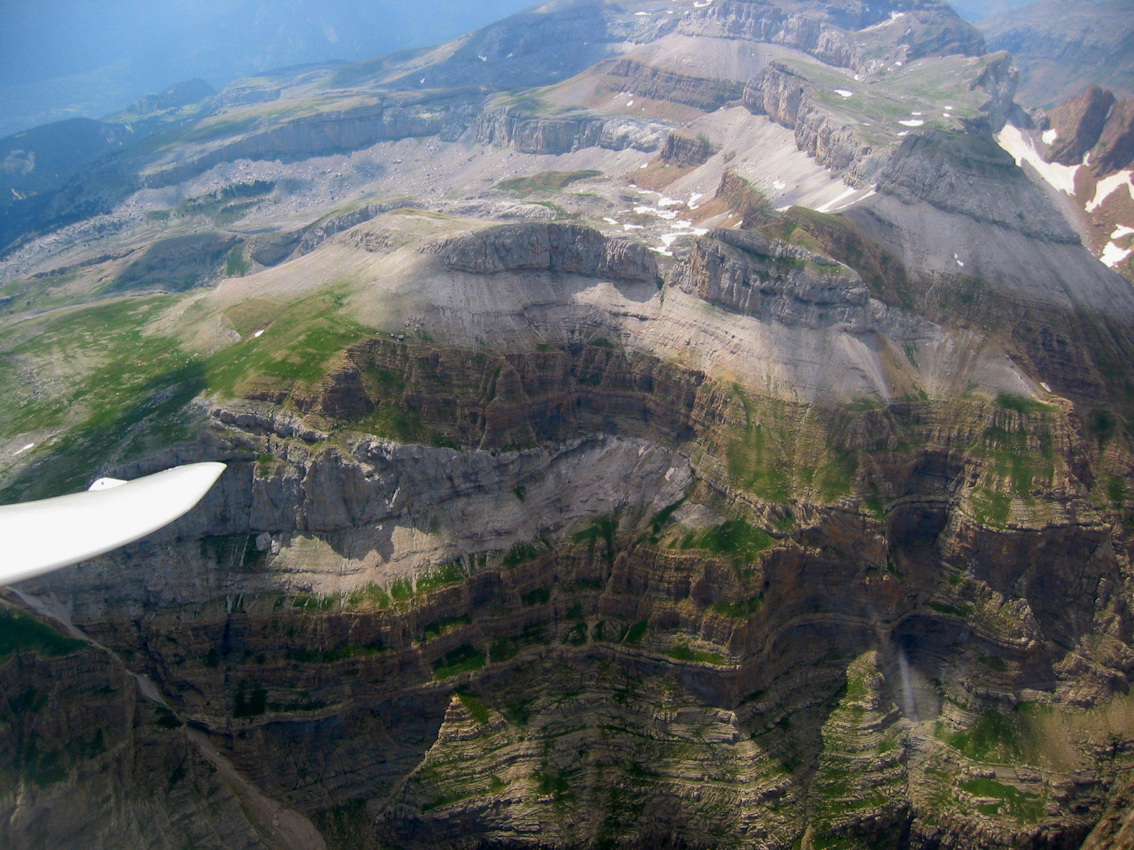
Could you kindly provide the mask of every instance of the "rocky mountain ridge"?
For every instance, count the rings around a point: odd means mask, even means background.
[[[554,2],[432,50],[243,84],[220,96],[218,112],[152,146],[103,162],[52,199],[54,217],[20,221],[22,244],[0,258],[1,472],[8,497],[39,497],[107,471],[126,478],[197,459],[224,460],[230,469],[193,514],[125,549],[3,592],[0,622],[2,844],[318,847],[1045,847],[1106,846],[1129,831],[1132,525],[1134,290],[1090,254],[1043,167],[1044,132],[1079,139],[1089,110],[1028,116],[1016,105],[1013,65],[940,2]]]

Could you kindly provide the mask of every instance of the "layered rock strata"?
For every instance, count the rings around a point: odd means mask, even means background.
[[[594,146],[612,150],[632,149],[646,151],[658,150],[670,128],[659,123],[627,118],[590,115],[585,113],[558,115],[544,115],[532,114],[519,107],[503,107],[481,113],[474,122],[477,139],[484,143],[513,148],[524,153],[543,154],[565,154],[582,148]]]
[[[608,239],[595,229],[573,225],[551,224],[520,224],[500,226],[429,245],[423,250],[437,254],[450,269],[473,274],[493,274],[508,271],[545,271],[563,274],[577,274],[595,278],[648,282],[658,281],[657,265],[648,249],[639,243],[618,239]]]

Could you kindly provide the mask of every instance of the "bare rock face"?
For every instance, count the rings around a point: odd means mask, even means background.
[[[641,244],[619,239],[609,239],[594,229],[573,225],[534,223],[501,226],[437,243],[425,249],[439,255],[451,269],[476,274],[490,274],[508,271],[544,271],[618,280],[649,282],[657,280],[657,266],[649,250]]]
[[[687,105],[709,112],[741,99],[744,86],[740,82],[715,78],[703,78],[654,67],[634,60],[624,59],[611,64],[605,75],[613,85],[634,92],[637,96]]]
[[[905,21],[886,35],[886,46],[894,58],[909,59],[951,53],[978,55],[984,52],[984,42],[978,31],[963,20],[944,3],[920,0],[908,2],[866,3],[848,2],[828,3],[806,2],[792,5],[755,2],[751,0],[726,0],[712,4],[687,18],[678,30],[690,34],[730,38],[743,38],[782,45],[806,52],[826,63],[841,67],[857,68],[877,58],[877,50],[872,56],[858,32],[889,19],[892,13],[904,13]]]
[[[6,767],[0,797],[0,844],[12,850],[39,847],[113,848],[126,846],[171,848],[187,846],[257,850],[266,846],[242,810],[240,797],[187,736],[185,726],[169,709],[146,698],[121,662],[109,653],[55,633],[34,616],[0,603],[0,619],[5,627],[6,643],[0,666],[0,683],[6,698],[0,711],[4,732],[0,745],[0,760]],[[41,710],[45,707],[73,706],[71,711]]]
[[[407,101],[393,101],[301,117],[254,129],[244,135],[203,151],[199,156],[171,163],[144,176],[146,185],[152,187],[173,185],[205,171],[217,164],[243,158],[255,160],[285,157],[305,157],[355,150],[383,141],[436,135],[444,139],[454,139],[473,123],[481,108],[484,97],[460,92],[439,97],[419,96]]]
[[[756,115],[766,115],[777,123],[795,131],[796,147],[853,185],[868,185],[875,176],[882,163],[880,156],[849,127],[832,119],[816,108],[812,83],[782,63],[774,62],[748,82],[743,95],[743,105]]]
[[[699,240],[686,265],[678,273],[677,286],[705,300],[738,312],[783,323],[817,327],[837,325],[856,331],[866,330],[868,323],[868,292],[856,272],[831,259],[798,246],[769,240],[754,233],[728,230],[717,230]]]
[[[964,215],[979,222],[994,224],[1051,242],[1075,244],[1079,240],[1074,231],[1016,166],[1012,158],[991,139],[980,135],[927,132],[906,138],[879,177],[877,190],[907,202],[923,200],[943,211]]]
[[[1050,126],[1057,131],[1058,137],[1046,153],[1048,161],[1069,165],[1078,165],[1086,154],[1099,140],[1111,108],[1115,102],[1114,93],[1096,86],[1091,86],[1080,95],[1059,105],[1049,113]]]
[[[706,137],[694,137],[686,133],[672,132],[667,137],[664,145],[660,153],[661,159],[668,164],[683,168],[694,167],[705,163],[714,152],[711,144]]]
[[[1099,177],[1105,176],[1130,167],[1134,161],[1134,99],[1122,99],[1115,102],[1111,109],[1098,141],[1092,151],[1089,165],[1093,174]]]
[[[1111,91],[1093,85],[1078,96],[1059,105],[1047,113],[1051,128],[1058,135],[1047,151],[1046,158],[1050,161],[1073,166],[1085,161],[1092,174],[1100,178],[1129,167],[1134,159],[1134,99],[1117,99]]]
[[[594,116],[583,112],[552,116],[531,114],[520,107],[506,107],[481,113],[476,119],[475,132],[478,139],[484,143],[513,148],[523,153],[563,155],[585,147],[596,146],[611,150],[635,149],[645,151],[657,151],[670,127],[656,123],[627,118]]]

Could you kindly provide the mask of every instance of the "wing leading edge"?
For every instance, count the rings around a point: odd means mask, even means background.
[[[176,467],[126,482],[101,479],[90,491],[31,502],[0,506],[0,585],[9,584],[54,570],[107,552],[148,535],[188,512],[210,489],[227,466],[223,463],[203,462]]]

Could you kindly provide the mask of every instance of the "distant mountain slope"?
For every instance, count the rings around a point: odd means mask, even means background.
[[[352,61],[395,50],[435,44],[530,5],[530,0],[421,0],[411,3],[383,0],[201,0],[155,4],[139,0],[76,3],[71,0],[14,0],[0,4],[0,137],[39,124],[76,116],[101,118],[131,100],[190,77],[202,77],[218,88],[237,78],[282,67],[333,60]]]
[[[1026,106],[1048,107],[1077,94],[1089,85],[1096,84],[1109,88],[1121,96],[1134,96],[1134,0],[1041,0],[1031,4],[978,22],[990,49],[1011,51],[1022,72],[1018,98]]]

